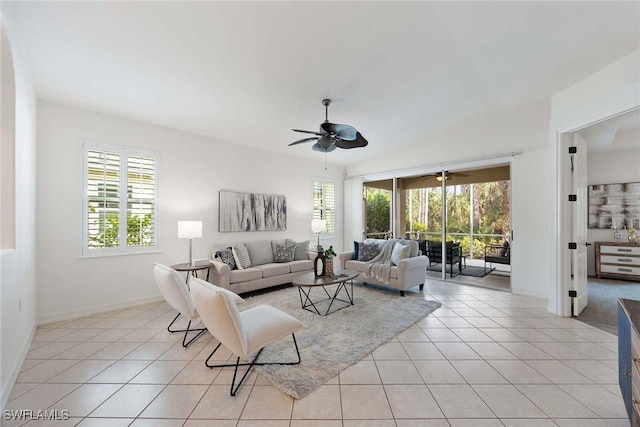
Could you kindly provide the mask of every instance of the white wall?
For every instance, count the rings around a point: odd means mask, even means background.
[[[640,107],[640,49],[599,71],[552,97],[552,115],[549,130],[550,152],[550,167],[549,174],[553,185],[548,188],[553,201],[550,207],[550,231],[555,241],[549,246],[550,272],[549,281],[554,289],[549,300],[549,311],[562,316],[569,316],[571,312],[568,292],[571,281],[569,256],[567,250],[568,236],[566,219],[569,209],[560,190],[563,185],[555,185],[559,180],[566,165],[561,163],[560,142],[567,133]]]
[[[13,12],[12,5],[2,4],[2,23],[7,31],[13,54],[15,77],[15,243],[15,249],[4,250],[0,255],[0,375],[0,406],[3,410],[30,344],[36,323],[36,275],[35,226],[36,204],[35,196],[36,138],[36,102],[32,78],[25,59],[25,51],[20,41],[19,32],[20,26]],[[2,51],[3,59],[8,52]]]
[[[492,160],[482,158],[496,156],[508,159],[511,152],[523,152],[512,160],[512,214],[514,238],[511,284],[513,292],[545,298],[548,297],[548,285],[549,263],[545,258],[550,238],[548,231],[550,202],[547,175],[549,157],[547,148],[550,107],[548,100],[523,105],[512,109],[497,111],[469,120],[447,130],[430,135],[424,143],[411,146],[396,146],[383,156],[348,167],[348,176],[382,179],[439,170],[439,164],[450,164],[453,171],[457,167],[468,167],[492,164]],[[353,203],[347,219],[349,228],[345,228],[345,245],[352,237],[361,236],[361,230],[362,204]],[[352,187],[360,183],[354,179],[348,179],[346,185],[351,193],[357,193]],[[379,171],[391,171],[386,174]]]
[[[630,150],[610,151],[588,154],[587,161],[587,185],[635,182],[640,182],[640,148]],[[596,241],[615,241],[613,230],[592,229],[588,229],[587,236],[587,240],[592,243]],[[594,246],[588,247],[588,274],[592,276],[595,275],[595,259]],[[627,234],[626,230],[620,230],[621,241],[627,241]],[[637,144],[640,146],[640,139]]]
[[[39,322],[45,322],[130,303],[145,301],[160,295],[152,275],[153,262],[159,262],[169,265],[185,261],[188,257],[188,242],[177,238],[177,220],[202,220],[204,238],[194,240],[194,258],[208,257],[211,252],[242,241],[286,238],[311,239],[312,177],[327,177],[335,181],[337,192],[337,238],[325,241],[341,249],[342,223],[342,168],[329,166],[325,172],[323,162],[315,162],[223,142],[161,127],[40,101],[38,113],[38,176],[37,180],[38,280]],[[92,258],[80,258],[81,224],[81,145],[84,140],[155,150],[159,153],[159,183],[158,208],[160,253],[139,255]],[[287,232],[218,233],[218,192],[222,189],[282,195],[287,197]]]

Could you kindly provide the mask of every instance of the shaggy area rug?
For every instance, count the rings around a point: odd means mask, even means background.
[[[298,399],[303,397],[331,379],[347,367],[357,362],[381,345],[440,307],[440,303],[422,299],[422,295],[401,297],[398,291],[389,291],[379,288],[354,284],[354,305],[324,316],[302,309],[297,287],[291,287],[246,298],[246,304],[240,304],[239,308],[265,304],[273,306],[290,314],[304,323],[305,327],[295,333],[302,360],[299,365],[269,365],[256,367],[270,382],[284,393]],[[295,349],[292,338],[288,337],[266,347],[260,357],[259,361],[295,361]],[[327,287],[330,293],[335,288]]]

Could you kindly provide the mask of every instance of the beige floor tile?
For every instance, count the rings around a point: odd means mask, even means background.
[[[622,401],[619,396],[612,393],[599,385],[594,384],[592,385],[561,385],[560,387],[571,396],[586,406],[600,417],[605,418],[626,418],[627,414]]]
[[[148,342],[141,345],[134,350],[122,358],[128,360],[154,360],[170,348],[172,344],[170,343],[154,343]]]
[[[452,427],[504,427],[504,424],[500,420],[493,418],[495,419],[450,419],[449,422]]]
[[[251,392],[244,410],[240,419],[290,419],[293,407],[293,399],[289,396],[285,395],[273,386],[254,386]]]
[[[206,343],[202,342],[195,342],[191,344],[186,348],[182,346],[182,340],[174,344],[166,351],[158,357],[158,360],[185,360],[189,361],[193,360],[198,353],[205,347]]]
[[[382,384],[375,361],[360,361],[342,371],[339,375],[340,384]]]
[[[340,385],[342,399],[343,417],[344,420],[360,419],[361,420],[384,419],[392,419],[393,417],[384,389],[382,385]]]
[[[134,418],[138,416],[145,408],[162,390],[165,386],[157,385],[131,385],[127,384],[121,388],[88,416],[93,417],[119,417]]]
[[[543,412],[531,401],[513,385],[474,385],[473,388],[476,392],[498,417],[505,418],[547,418],[547,415]]]
[[[137,418],[129,427],[182,427],[186,420],[184,419],[153,419],[151,418],[147,419],[141,418]]]
[[[382,345],[373,351],[372,354],[375,360],[409,360],[409,357],[400,342],[390,342]]]
[[[8,400],[10,401],[18,397],[23,394],[39,385],[39,383],[15,383],[12,389]]]
[[[90,338],[89,341],[94,342],[106,342],[111,343],[116,342],[125,336],[132,332],[128,329],[116,328],[118,329],[108,329],[105,331]]]
[[[542,350],[557,359],[589,359],[589,357],[581,352],[570,347],[565,344],[561,343],[541,342],[537,342],[533,344]]]
[[[108,345],[108,343],[102,342],[83,342],[65,351],[64,351],[55,356],[54,355],[54,359],[84,359],[99,351]]]
[[[449,422],[445,419],[396,419],[396,427],[450,427]],[[345,426],[347,425],[345,422]]]
[[[565,427],[612,427],[615,425],[603,419],[554,419],[554,426]],[[619,427],[628,427],[629,425],[628,420],[623,420],[627,422]]]
[[[557,424],[553,420],[545,418],[536,419],[528,418],[522,418],[518,419],[503,419],[501,420],[506,427],[557,427]]]
[[[467,382],[464,379],[448,360],[419,360],[414,362],[414,364],[425,384],[463,384]]]
[[[598,360],[613,360],[617,361],[617,351],[613,351],[605,348],[597,343],[566,343],[567,346],[576,350],[587,356],[591,359]]]
[[[434,343],[428,342],[409,342],[407,343],[402,343],[403,348],[404,346],[405,351],[411,360],[441,360],[445,358],[442,354],[437,348]]]
[[[7,403],[6,409],[31,410],[36,411],[46,409],[70,393],[77,388],[80,384],[41,384]]]
[[[56,383],[84,383],[113,364],[113,361],[107,360],[82,360],[59,374],[47,380],[47,382]]]
[[[501,342],[500,344],[510,352],[522,360],[549,359],[553,359],[553,357],[539,348],[532,344],[528,342]]]
[[[133,360],[129,361],[121,360],[114,363],[106,369],[88,381],[90,383],[125,383],[129,381],[151,363],[150,361],[139,361]]]
[[[424,330],[425,333],[430,340],[435,343],[440,342],[460,342],[461,340],[457,335],[447,328],[446,329],[440,328],[429,328]]]
[[[123,384],[84,384],[79,387],[62,399],[48,409],[61,410],[68,410],[71,417],[84,417],[88,415],[123,386]]]
[[[136,342],[143,343],[148,341],[163,330],[160,328],[150,328],[148,329],[144,328],[142,329],[137,329],[133,330],[128,334],[122,337],[119,341],[122,342]]]
[[[238,427],[288,427],[290,424],[289,420],[240,420],[238,423]]]
[[[479,359],[481,358],[470,346],[465,343],[461,342],[436,342],[435,344],[438,349],[446,358],[450,360],[463,359]]]
[[[407,329],[399,334],[397,336],[398,341],[403,342],[426,342],[430,341],[428,337],[425,334],[419,327],[415,326],[416,327],[411,327]]]
[[[188,363],[187,361],[162,361],[156,360],[150,364],[130,381],[130,383],[159,384],[168,384],[175,378],[177,374],[183,370]]]
[[[186,419],[191,413],[207,390],[207,385],[168,385],[139,416],[142,418],[173,418]]]
[[[293,413],[291,418],[294,420],[342,420],[342,415],[340,397],[340,387],[336,385],[323,385],[302,399],[294,400],[293,405]]]
[[[61,328],[49,329],[41,329],[39,328],[34,336],[33,341],[36,342],[44,341],[48,342],[57,340],[62,341],[63,337],[72,333],[76,331],[76,329]]]
[[[552,418],[595,418],[596,416],[591,410],[570,395],[557,385],[518,385],[517,388],[530,400],[548,416]]]
[[[550,383],[550,380],[545,377],[525,363],[524,361],[516,360],[493,360],[488,361],[494,368],[512,384],[535,384]]]
[[[20,369],[20,372],[23,372],[45,361],[46,360],[34,359],[25,359]]]
[[[477,328],[451,328],[450,330],[458,336],[462,341],[469,342],[480,342],[493,341],[491,338]]]
[[[230,396],[228,386],[220,386],[212,385],[205,394],[190,416],[190,419],[230,420],[239,420],[250,393],[251,387],[241,386],[236,396]]]
[[[478,328],[483,332],[494,340],[499,342],[520,341],[525,341],[524,339],[510,330],[506,328]]]
[[[79,360],[47,360],[27,370],[20,373],[16,382],[42,383],[62,372],[79,362]]]
[[[550,380],[552,383],[559,384],[590,384],[593,382],[586,377],[559,360],[531,360],[526,362],[530,366]]]
[[[444,415],[433,398],[426,385],[384,385],[387,396],[394,418],[400,419],[444,418]]]
[[[199,360],[195,360],[187,363],[183,370],[178,373],[171,382],[173,384],[199,384],[208,385],[212,384],[216,377],[221,372],[222,368],[215,368],[211,369],[205,366],[204,361]]]
[[[26,356],[26,359],[49,359],[64,351],[68,350],[78,343],[58,342],[48,342],[34,349],[30,349]]]
[[[81,427],[127,427],[135,420],[130,418],[85,418],[76,426]]]
[[[288,427],[342,427],[343,425],[342,420],[304,420],[292,419]]]
[[[375,362],[382,381],[385,384],[423,384],[424,382],[412,361],[399,361],[383,360]]]
[[[461,318],[450,317],[452,318],[442,318],[440,321],[447,327],[451,329],[458,328],[474,328],[474,325],[472,324],[464,318],[460,317]]]
[[[237,420],[227,420],[195,419],[188,419],[183,427],[237,427]]]
[[[428,385],[428,388],[446,417],[449,418],[487,418],[496,417],[490,409],[478,396],[470,386],[466,385]]]
[[[60,341],[71,342],[84,342],[101,333],[107,331],[104,329],[84,328],[86,329],[78,329],[74,332],[70,334],[64,336]]]
[[[517,357],[511,353],[498,343],[494,342],[467,342],[468,345],[480,356],[485,359],[517,359]]]
[[[507,380],[501,375],[490,365],[485,360],[455,360],[450,362],[455,368],[469,384],[498,384],[507,383]]]
[[[566,360],[562,362],[591,380],[600,384],[600,385],[609,384],[618,384],[618,374],[617,370],[612,369],[597,361],[587,360]]]

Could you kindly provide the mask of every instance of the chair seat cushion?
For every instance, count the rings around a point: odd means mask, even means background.
[[[262,269],[254,267],[249,268],[240,270],[236,270],[230,271],[230,284],[248,281],[251,280],[256,280],[262,278]]]
[[[304,326],[303,323],[288,314],[273,307],[264,305],[260,305],[246,310],[240,313],[240,316],[246,337],[247,341],[247,355],[277,340],[293,333]]]
[[[307,260],[300,260],[291,262],[288,264],[290,268],[290,272],[293,273],[305,271],[312,269],[313,269],[313,263],[311,260],[305,259]]]
[[[264,278],[277,276],[290,273],[290,268],[288,263],[270,263],[262,265],[256,267],[262,270],[262,277]]]

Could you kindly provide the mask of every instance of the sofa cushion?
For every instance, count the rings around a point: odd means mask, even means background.
[[[364,242],[359,245],[359,252],[358,261],[369,261],[375,257],[380,251],[379,247],[377,243],[364,243]]]
[[[311,260],[305,259],[307,260],[298,260],[291,262],[288,264],[290,268],[291,273],[301,272],[313,269],[313,263]]]
[[[354,249],[352,257],[353,260],[357,260],[359,256],[359,249],[361,242],[355,241],[354,242]]]
[[[345,268],[347,269],[354,270],[358,272],[364,272],[365,262],[361,261],[353,260],[347,260],[345,263]]]
[[[298,242],[294,241],[290,239],[286,239],[285,244],[288,245],[292,245],[296,247],[295,251],[294,260],[298,261],[299,260],[308,260],[309,258],[308,254],[309,246],[309,240]]]
[[[243,244],[233,245],[232,251],[236,265],[238,269],[243,269],[251,267],[251,260],[249,254],[245,245]]]
[[[420,252],[418,241],[414,240],[406,239],[396,239],[397,241],[398,242],[405,246],[409,245],[411,248],[410,252],[409,257],[414,257],[419,255],[419,250]],[[426,254],[426,249],[425,252]]]
[[[231,247],[229,247],[223,250],[215,252],[215,259],[217,259],[221,262],[227,264],[231,270],[237,269],[236,263],[233,255],[233,251]]]
[[[286,239],[282,239],[280,240],[274,240],[270,241],[271,248],[275,260],[276,246],[279,245],[286,245]]]
[[[262,269],[254,267],[250,267],[246,269],[236,270],[230,271],[230,284],[248,281],[251,280],[256,280],[262,278]]]
[[[296,247],[292,245],[288,246],[283,244],[277,244],[274,254],[274,263],[284,263],[293,262],[294,258]]]
[[[412,249],[411,244],[407,245],[402,244],[402,242],[396,242],[393,248],[391,256],[391,261],[393,265],[398,265],[399,260],[405,259],[410,257],[411,249]]]
[[[257,267],[262,270],[262,277],[264,278],[278,276],[290,273],[290,268],[288,263],[272,263],[268,264],[264,264]]]
[[[246,247],[251,261],[251,265],[253,266],[272,263],[274,262],[273,251],[270,241],[265,240],[261,241],[245,242]]]

